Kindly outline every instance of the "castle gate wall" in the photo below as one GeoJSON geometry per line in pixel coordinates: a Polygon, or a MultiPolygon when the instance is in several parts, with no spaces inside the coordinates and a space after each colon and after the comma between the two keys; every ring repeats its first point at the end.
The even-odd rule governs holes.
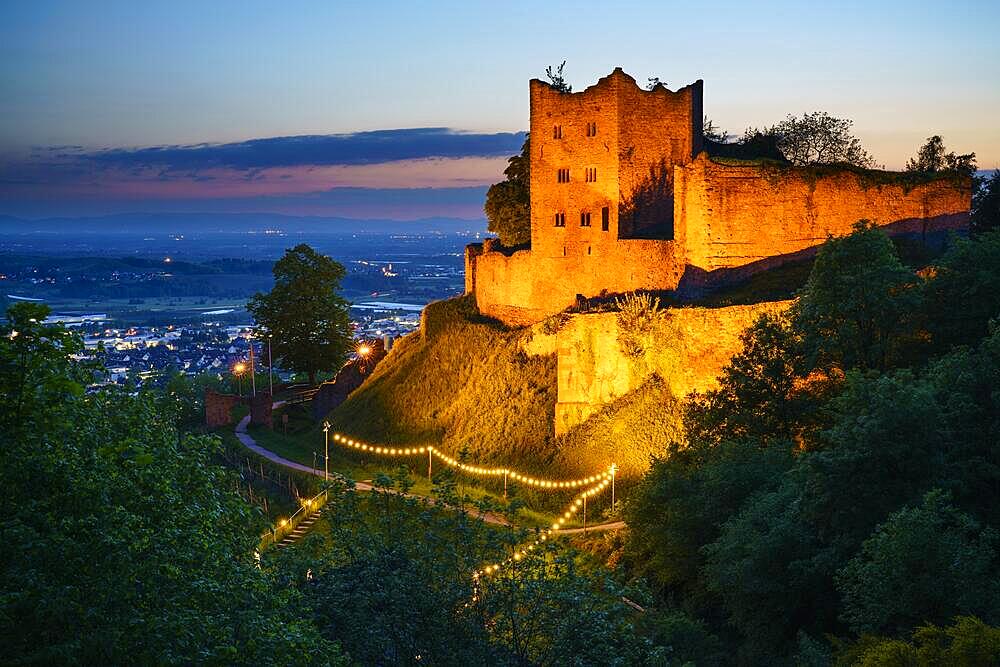
{"type": "Polygon", "coordinates": [[[702,152],[691,164],[675,168],[675,238],[683,245],[686,263],[707,270],[742,266],[772,258],[776,264],[781,258],[820,244],[830,235],[846,235],[858,220],[868,219],[885,228],[890,234],[935,232],[967,227],[972,187],[960,187],[950,180],[939,180],[908,188],[898,183],[874,183],[873,178],[847,170],[719,164],[702,152]]]}
{"type": "Polygon", "coordinates": [[[790,301],[718,308],[678,308],[667,309],[644,354],[639,359],[626,356],[618,343],[619,330],[616,313],[581,314],[572,316],[555,334],[545,334],[543,325],[536,325],[523,347],[528,354],[557,354],[557,402],[555,412],[555,434],[565,433],[614,400],[639,387],[654,373],[662,377],[675,396],[682,397],[693,391],[703,391],[717,387],[719,373],[732,357],[742,349],[740,334],[765,312],[775,313],[785,310],[790,301]]]}

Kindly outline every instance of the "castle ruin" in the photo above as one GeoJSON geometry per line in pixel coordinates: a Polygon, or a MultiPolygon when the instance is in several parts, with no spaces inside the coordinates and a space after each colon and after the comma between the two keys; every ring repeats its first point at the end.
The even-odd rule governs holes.
{"type": "Polygon", "coordinates": [[[468,245],[465,255],[466,293],[474,293],[480,311],[511,324],[531,324],[570,307],[578,298],[643,290],[695,291],[737,279],[810,253],[830,235],[845,235],[859,219],[869,219],[892,234],[934,234],[967,227],[971,198],[971,182],[951,178],[913,184],[893,173],[832,166],[795,168],[780,161],[724,157],[728,145],[714,144],[703,137],[702,80],[673,92],[662,86],[646,91],[619,68],[582,92],[566,94],[537,79],[530,81],[530,248],[507,251],[491,243],[468,245]]]}

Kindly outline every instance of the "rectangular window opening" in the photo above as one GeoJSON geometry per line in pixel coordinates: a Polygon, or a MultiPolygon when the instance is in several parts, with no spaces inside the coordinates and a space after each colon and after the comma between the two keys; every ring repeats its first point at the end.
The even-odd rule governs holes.
{"type": "Polygon", "coordinates": [[[609,231],[609,207],[606,206],[602,208],[602,231],[609,231]]]}
{"type": "Polygon", "coordinates": [[[591,216],[590,212],[581,212],[580,217],[580,227],[591,227],[591,216]]]}

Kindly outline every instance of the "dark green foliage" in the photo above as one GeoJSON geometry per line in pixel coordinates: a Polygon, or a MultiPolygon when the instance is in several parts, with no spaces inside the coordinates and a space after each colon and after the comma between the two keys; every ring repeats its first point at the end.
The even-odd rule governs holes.
{"type": "MultiPolygon", "coordinates": [[[[697,614],[743,663],[825,664],[827,637],[869,630],[903,639],[864,638],[842,650],[855,657],[872,647],[914,657],[927,647],[907,643],[906,634],[924,622],[945,622],[954,614],[974,614],[992,624],[1000,613],[996,532],[1000,524],[1000,391],[1000,330],[996,325],[1000,246],[995,233],[956,243],[923,281],[902,265],[883,233],[863,223],[848,237],[825,243],[788,319],[764,318],[746,333],[744,349],[723,372],[719,389],[691,398],[685,414],[688,442],[654,465],[626,506],[630,534],[624,558],[633,570],[655,583],[663,600],[697,614]]],[[[935,655],[958,656],[969,647],[954,649],[935,638],[935,655]]],[[[960,630],[981,638],[993,631],[980,625],[960,630]]],[[[948,664],[910,661],[870,664],[948,664]]]]}
{"type": "Polygon", "coordinates": [[[973,236],[1000,229],[1000,169],[993,171],[992,175],[981,180],[978,188],[973,197],[970,228],[973,236]]]}
{"type": "Polygon", "coordinates": [[[625,518],[630,527],[627,557],[632,566],[662,590],[672,590],[681,594],[685,607],[703,611],[711,598],[702,571],[705,560],[702,548],[716,539],[725,520],[737,511],[748,498],[764,489],[773,488],[793,462],[788,447],[775,447],[762,450],[754,443],[724,442],[714,447],[695,443],[686,448],[673,445],[663,458],[657,459],[626,505],[625,518]]]}
{"type": "Polygon", "coordinates": [[[901,339],[912,325],[907,318],[918,302],[919,294],[915,287],[916,277],[901,264],[888,237],[873,224],[863,221],[856,225],[852,234],[828,240],[818,255],[801,299],[792,310],[796,330],[802,331],[802,348],[811,366],[819,368],[853,368],[886,370],[898,355],[901,339]]]}
{"type": "Polygon", "coordinates": [[[689,399],[686,409],[685,422],[692,442],[716,443],[725,438],[741,439],[752,438],[765,442],[775,439],[790,441],[799,429],[799,422],[808,405],[802,405],[803,398],[797,394],[795,385],[796,341],[787,318],[780,315],[765,315],[741,335],[742,349],[722,371],[722,381],[719,389],[689,399]]]}
{"type": "Polygon", "coordinates": [[[1000,583],[990,575],[996,570],[998,536],[995,530],[982,528],[976,521],[949,504],[947,495],[935,489],[926,494],[920,506],[901,510],[893,514],[864,542],[860,553],[843,567],[836,580],[844,600],[842,617],[855,632],[879,634],[905,631],[924,622],[945,622],[958,612],[971,613],[992,623],[1000,622],[1000,583]]]}
{"type": "MultiPolygon", "coordinates": [[[[647,80],[646,90],[651,91],[655,90],[660,87],[666,88],[668,86],[667,82],[661,81],[660,77],[648,77],[647,80]]],[[[708,128],[709,124],[706,116],[706,128],[710,129],[712,128],[708,128]]]]}
{"type": "Polygon", "coordinates": [[[51,312],[47,306],[34,303],[17,303],[6,310],[7,321],[0,329],[0,393],[4,398],[4,409],[0,414],[0,429],[9,436],[44,427],[52,415],[47,408],[83,394],[81,385],[88,381],[86,369],[71,362],[71,356],[83,350],[82,340],[61,325],[49,325],[44,322],[51,312]]]}
{"type": "Polygon", "coordinates": [[[214,463],[219,445],[214,437],[181,434],[151,395],[130,396],[114,391],[85,396],[69,358],[81,341],[60,327],[36,324],[46,313],[17,306],[7,313],[11,321],[0,330],[0,382],[23,400],[4,403],[2,445],[0,449],[0,504],[4,517],[0,538],[0,640],[6,664],[339,664],[339,652],[318,635],[310,619],[301,617],[301,600],[294,590],[279,588],[271,575],[255,566],[253,555],[263,524],[236,492],[234,477],[214,463]],[[24,385],[24,358],[29,372],[30,384],[24,385]]]}
{"type": "MultiPolygon", "coordinates": [[[[703,118],[703,137],[707,140],[717,143],[722,144],[726,143],[730,135],[725,130],[718,126],[706,115],[703,118]]],[[[657,78],[653,83],[653,79],[650,79],[650,83],[649,90],[653,90],[657,86],[662,85],[657,78]]]]}
{"type": "Polygon", "coordinates": [[[205,416],[204,407],[204,392],[209,389],[221,392],[230,391],[236,393],[236,387],[229,387],[213,373],[203,373],[193,377],[189,377],[181,372],[175,372],[167,381],[158,393],[161,399],[161,404],[163,409],[173,414],[179,427],[184,428],[193,428],[204,423],[205,416]]]}
{"type": "Polygon", "coordinates": [[[498,236],[502,245],[510,248],[529,244],[531,239],[530,218],[530,137],[526,137],[520,154],[509,158],[507,167],[504,171],[506,179],[491,186],[487,192],[484,208],[488,223],[488,230],[498,236]]]}
{"type": "Polygon", "coordinates": [[[975,153],[957,155],[953,152],[945,153],[945,147],[942,137],[937,135],[928,138],[926,143],[920,148],[916,157],[908,160],[905,170],[909,172],[922,172],[926,173],[951,172],[966,178],[972,177],[976,169],[975,153]]]}
{"type": "Polygon", "coordinates": [[[730,136],[723,131],[716,131],[714,127],[710,128],[706,116],[704,128],[704,147],[708,154],[720,162],[724,162],[728,159],[736,163],[743,161],[766,162],[773,162],[779,164],[789,164],[778,147],[779,138],[773,128],[748,128],[743,135],[734,141],[730,141],[730,136]]]}
{"type": "MultiPolygon", "coordinates": [[[[633,612],[621,599],[624,590],[613,576],[582,569],[575,555],[550,542],[493,575],[475,575],[483,565],[504,560],[513,546],[529,537],[524,532],[487,526],[473,514],[443,510],[397,493],[405,487],[405,477],[393,485],[368,496],[349,492],[344,486],[336,490],[322,529],[292,554],[277,554],[289,570],[298,571],[305,580],[306,596],[326,639],[340,642],[360,664],[413,664],[458,665],[481,664],[538,665],[588,664],[619,665],[665,664],[665,649],[640,634],[633,623],[633,612]]],[[[462,505],[447,474],[437,484],[441,501],[453,506],[462,505]]]]}
{"type": "Polygon", "coordinates": [[[948,252],[935,263],[933,278],[926,282],[924,290],[924,325],[930,334],[933,343],[941,347],[973,344],[987,334],[989,321],[1000,316],[1000,230],[982,233],[973,241],[957,238],[948,252]]]}
{"type": "Polygon", "coordinates": [[[564,80],[563,71],[566,63],[565,59],[561,64],[556,67],[550,65],[546,69],[546,75],[549,80],[551,86],[560,93],[568,93],[572,92],[572,87],[564,80]]]}
{"type": "Polygon", "coordinates": [[[787,483],[774,491],[762,492],[750,497],[742,506],[738,514],[724,524],[718,539],[704,547],[706,584],[708,589],[720,597],[732,623],[746,639],[742,652],[756,662],[767,656],[789,651],[799,630],[813,631],[827,627],[833,613],[828,604],[833,587],[828,582],[829,559],[808,522],[803,522],[796,506],[800,489],[787,483]]]}
{"type": "Polygon", "coordinates": [[[680,664],[711,665],[725,664],[726,652],[722,641],[708,629],[705,623],[690,615],[677,611],[664,611],[649,610],[637,618],[637,622],[647,636],[657,645],[669,647],[669,657],[680,664]]]}
{"type": "Polygon", "coordinates": [[[958,616],[951,625],[942,627],[932,624],[923,625],[914,630],[911,638],[898,639],[865,635],[854,643],[841,646],[834,664],[838,667],[854,667],[858,665],[865,667],[982,667],[1000,664],[1000,627],[993,627],[972,616],[958,616]]]}
{"type": "Polygon", "coordinates": [[[486,631],[465,605],[473,594],[473,573],[487,559],[496,557],[504,536],[489,530],[485,524],[466,514],[442,512],[400,495],[390,488],[368,496],[337,487],[322,527],[294,556],[302,560],[291,567],[302,575],[308,570],[312,579],[306,582],[306,594],[316,612],[317,623],[326,638],[341,642],[360,664],[464,664],[489,662],[493,654],[486,631]]]}
{"type": "Polygon", "coordinates": [[[635,612],[623,602],[624,588],[609,575],[585,571],[573,558],[572,554],[549,548],[518,562],[482,583],[481,597],[476,609],[495,641],[503,646],[504,663],[515,665],[664,665],[672,653],[671,649],[639,634],[634,624],[635,612]]]}
{"type": "Polygon", "coordinates": [[[344,267],[330,258],[318,253],[306,244],[300,244],[286,253],[273,267],[275,285],[269,294],[256,293],[247,306],[257,325],[257,335],[264,340],[271,336],[273,355],[285,369],[308,373],[310,384],[315,384],[317,372],[337,370],[347,358],[352,341],[349,318],[348,304],[337,292],[345,275],[344,267]]]}

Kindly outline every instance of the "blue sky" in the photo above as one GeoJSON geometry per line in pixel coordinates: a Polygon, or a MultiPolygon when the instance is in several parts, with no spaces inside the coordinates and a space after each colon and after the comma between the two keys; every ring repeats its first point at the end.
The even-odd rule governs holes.
{"type": "Polygon", "coordinates": [[[355,203],[353,215],[381,218],[379,190],[393,191],[394,212],[405,211],[405,189],[413,189],[421,216],[428,212],[427,189],[442,189],[441,215],[476,216],[483,186],[500,177],[506,152],[514,152],[528,123],[528,80],[565,58],[568,81],[579,90],[620,65],[640,82],[657,75],[673,88],[704,78],[706,113],[730,132],[773,123],[788,114],[818,109],[855,120],[855,131],[883,165],[898,169],[930,133],[942,134],[950,150],[978,153],[981,168],[1000,167],[1000,2],[737,3],[504,3],[176,2],[6,3],[0,10],[0,212],[35,217],[51,213],[144,210],[144,201],[179,210],[216,210],[235,200],[243,207],[295,212],[294,199],[331,202],[318,212],[342,214],[334,188],[352,188],[351,202],[370,190],[370,205],[355,203]],[[229,145],[227,150],[179,148],[208,143],[229,145]],[[177,158],[167,166],[165,150],[177,158]],[[453,196],[464,187],[469,197],[453,196]]]}

